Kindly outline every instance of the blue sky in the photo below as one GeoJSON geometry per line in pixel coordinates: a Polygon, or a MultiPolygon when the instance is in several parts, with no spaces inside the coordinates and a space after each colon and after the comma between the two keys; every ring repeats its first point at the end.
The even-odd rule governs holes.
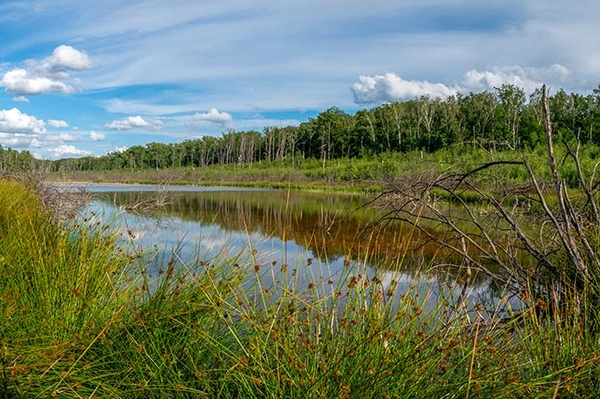
{"type": "Polygon", "coordinates": [[[461,92],[489,90],[504,83],[514,83],[529,92],[544,82],[553,90],[588,93],[600,83],[600,2],[585,0],[569,2],[554,0],[453,0],[319,0],[288,1],[238,0],[147,0],[143,1],[33,0],[1,0],[0,11],[0,146],[29,151],[39,158],[49,159],[101,154],[151,142],[177,142],[209,135],[219,136],[229,130],[260,130],[267,126],[296,125],[334,105],[350,113],[389,101],[410,99],[425,94],[442,97],[461,92]]]}

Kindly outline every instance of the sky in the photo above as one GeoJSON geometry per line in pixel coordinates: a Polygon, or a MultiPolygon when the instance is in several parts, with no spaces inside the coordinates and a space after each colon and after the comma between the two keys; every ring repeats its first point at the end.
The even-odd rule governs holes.
{"type": "Polygon", "coordinates": [[[297,125],[334,106],[350,114],[391,101],[402,101],[425,95],[444,98],[450,95],[494,89],[504,83],[516,84],[528,93],[545,83],[550,89],[587,94],[600,84],[600,2],[589,0],[487,0],[285,0],[143,0],[0,0],[0,146],[21,151],[26,149],[39,159],[97,156],[152,142],[173,143],[209,136],[219,136],[229,131],[261,130],[265,127],[297,125]]]}

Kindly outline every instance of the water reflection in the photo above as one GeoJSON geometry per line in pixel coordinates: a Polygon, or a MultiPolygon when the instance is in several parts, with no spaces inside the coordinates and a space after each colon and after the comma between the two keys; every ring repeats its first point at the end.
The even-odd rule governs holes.
{"type": "MultiPolygon", "coordinates": [[[[172,192],[172,201],[159,211],[145,214],[162,219],[166,218],[175,219],[185,224],[194,224],[202,228],[209,226],[220,229],[223,235],[230,236],[243,235],[256,235],[265,239],[290,242],[309,248],[318,258],[331,260],[347,255],[348,249],[361,242],[360,238],[371,220],[365,211],[360,209],[365,198],[357,196],[327,195],[310,193],[290,193],[274,190],[256,191],[218,191],[184,192],[172,192]]],[[[144,196],[137,192],[115,192],[103,194],[104,201],[118,207],[144,200],[144,196]]]]}
{"type": "Polygon", "coordinates": [[[233,264],[248,265],[261,275],[261,286],[278,285],[293,280],[297,290],[317,286],[325,295],[339,289],[338,281],[345,281],[351,275],[369,282],[377,278],[386,294],[405,292],[412,286],[427,295],[437,297],[441,290],[451,288],[458,304],[463,296],[474,302],[496,301],[499,295],[486,279],[474,279],[464,290],[456,288],[455,276],[446,269],[433,276],[423,276],[417,272],[436,255],[435,250],[419,242],[420,238],[414,231],[404,231],[400,225],[374,229],[373,223],[378,217],[377,210],[362,206],[367,200],[365,196],[296,192],[281,190],[249,190],[213,188],[171,188],[171,202],[164,207],[144,214],[136,214],[125,211],[127,205],[144,199],[146,195],[152,195],[153,187],[134,188],[124,187],[90,187],[96,194],[96,198],[87,211],[99,216],[123,231],[123,240],[132,241],[136,248],[152,253],[149,273],[158,273],[173,253],[183,263],[199,260],[208,263],[216,259],[233,264]]]}

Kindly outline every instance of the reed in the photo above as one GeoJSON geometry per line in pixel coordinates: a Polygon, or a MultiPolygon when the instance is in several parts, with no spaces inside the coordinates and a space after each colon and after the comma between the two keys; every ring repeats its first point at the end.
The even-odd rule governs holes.
{"type": "MultiPolygon", "coordinates": [[[[52,216],[48,209],[43,208],[38,197],[25,185],[12,181],[0,180],[0,264],[2,271],[0,278],[0,330],[3,372],[4,376],[14,376],[16,381],[20,380],[19,376],[26,376],[32,383],[46,375],[52,364],[72,358],[74,349],[87,345],[110,324],[121,305],[119,276],[128,260],[112,246],[113,238],[102,226],[86,223],[77,226],[73,221],[60,225],[52,221],[52,216]]],[[[21,384],[16,384],[11,390],[20,391],[21,384]]]]}

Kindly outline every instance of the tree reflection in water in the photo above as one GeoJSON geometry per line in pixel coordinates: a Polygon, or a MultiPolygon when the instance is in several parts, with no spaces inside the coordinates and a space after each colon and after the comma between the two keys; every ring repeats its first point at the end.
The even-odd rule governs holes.
{"type": "Polygon", "coordinates": [[[175,254],[182,263],[200,259],[201,264],[217,260],[245,266],[260,274],[260,286],[267,287],[293,281],[296,289],[320,289],[322,295],[343,289],[338,282],[348,280],[367,284],[374,279],[381,282],[381,289],[388,300],[393,300],[413,287],[424,296],[438,297],[441,290],[452,290],[452,297],[458,304],[464,299],[474,302],[496,302],[501,294],[482,276],[464,276],[458,270],[446,267],[434,269],[435,273],[420,273],[435,262],[444,263],[443,252],[416,232],[398,225],[373,227],[379,216],[377,209],[363,206],[368,200],[366,196],[271,190],[225,189],[216,187],[172,188],[170,202],[165,206],[142,215],[126,212],[127,205],[151,194],[150,187],[118,187],[91,187],[98,199],[87,209],[123,230],[123,238],[134,241],[136,248],[149,252],[149,274],[156,274],[164,265],[165,259],[175,254]]]}

